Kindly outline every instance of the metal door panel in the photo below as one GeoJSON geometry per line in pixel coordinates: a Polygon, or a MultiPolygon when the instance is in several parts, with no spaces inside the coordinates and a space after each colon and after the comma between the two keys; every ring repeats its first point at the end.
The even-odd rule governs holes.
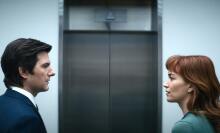
{"type": "Polygon", "coordinates": [[[72,33],[64,34],[64,57],[63,97],[63,132],[90,133],[153,133],[157,131],[157,81],[157,70],[156,35],[147,33],[119,33],[115,32],[109,33],[104,32],[102,33],[72,33]]]}
{"type": "Polygon", "coordinates": [[[63,94],[63,114],[64,118],[63,119],[64,133],[70,132],[79,133],[104,133],[108,131],[108,126],[109,94],[109,61],[108,35],[104,34],[72,33],[67,33],[64,37],[64,61],[63,94]]]}
{"type": "Polygon", "coordinates": [[[156,48],[157,48],[154,34],[138,33],[116,33],[111,35],[111,40],[110,75],[110,81],[111,111],[111,127],[112,133],[156,133],[157,103],[156,101],[157,97],[157,90],[156,86],[157,74],[156,75],[157,68],[156,62],[157,58],[156,53],[156,48]]]}

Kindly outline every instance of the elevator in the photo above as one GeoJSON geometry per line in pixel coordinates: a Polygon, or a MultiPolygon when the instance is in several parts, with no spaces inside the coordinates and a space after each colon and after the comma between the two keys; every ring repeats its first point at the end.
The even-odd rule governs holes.
{"type": "Polygon", "coordinates": [[[115,0],[109,1],[93,0],[95,1],[84,0],[78,1],[64,0],[61,6],[60,21],[60,52],[59,87],[59,133],[66,133],[68,132],[73,133],[160,133],[161,123],[161,110],[160,93],[158,87],[160,80],[158,75],[160,64],[158,60],[159,52],[160,47],[158,43],[157,16],[157,1],[151,0],[145,0],[141,1],[129,0],[123,2],[119,2],[115,0]]]}

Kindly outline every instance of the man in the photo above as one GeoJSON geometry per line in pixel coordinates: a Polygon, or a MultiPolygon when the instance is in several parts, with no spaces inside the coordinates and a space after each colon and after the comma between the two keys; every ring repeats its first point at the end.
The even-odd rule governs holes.
{"type": "Polygon", "coordinates": [[[34,98],[39,92],[43,92],[48,90],[48,84],[51,76],[54,76],[55,74],[50,66],[50,61],[48,55],[52,47],[45,43],[37,40],[20,38],[8,44],[2,56],[1,61],[1,65],[4,75],[4,83],[7,88],[6,92],[0,98],[0,133],[46,133],[46,129],[42,119],[38,111],[34,98]]]}

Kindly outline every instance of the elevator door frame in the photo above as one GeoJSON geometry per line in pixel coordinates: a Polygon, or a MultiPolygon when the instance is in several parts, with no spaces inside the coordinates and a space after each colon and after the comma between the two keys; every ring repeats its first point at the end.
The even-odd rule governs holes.
{"type": "MultiPolygon", "coordinates": [[[[157,35],[157,48],[158,46],[157,53],[157,59],[158,57],[157,64],[158,65],[157,72],[158,77],[157,84],[158,84],[157,87],[158,92],[157,97],[158,105],[157,103],[158,109],[157,114],[158,114],[156,118],[158,123],[157,122],[158,132],[156,133],[161,133],[162,131],[162,90],[161,92],[162,86],[162,8],[163,0],[157,0],[157,7],[155,10],[157,13],[156,19],[157,19],[156,23],[157,35]]],[[[59,128],[58,126],[58,131],[60,131],[63,119],[62,113],[63,113],[62,109],[63,109],[62,105],[63,91],[63,81],[62,83],[63,75],[63,33],[66,32],[72,32],[70,31],[64,31],[64,20],[63,22],[64,16],[64,4],[63,0],[59,0],[59,41],[58,39],[59,45],[59,59],[58,80],[59,78],[58,83],[59,99],[58,108],[59,106],[58,115],[58,122],[59,128]]],[[[97,32],[103,32],[101,31],[94,31],[97,32]]]]}

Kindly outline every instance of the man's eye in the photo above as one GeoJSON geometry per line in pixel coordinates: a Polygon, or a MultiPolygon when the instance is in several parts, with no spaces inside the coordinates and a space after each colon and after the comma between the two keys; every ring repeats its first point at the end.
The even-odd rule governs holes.
{"type": "Polygon", "coordinates": [[[44,66],[42,67],[46,68],[51,64],[47,63],[42,65],[44,66]]]}

